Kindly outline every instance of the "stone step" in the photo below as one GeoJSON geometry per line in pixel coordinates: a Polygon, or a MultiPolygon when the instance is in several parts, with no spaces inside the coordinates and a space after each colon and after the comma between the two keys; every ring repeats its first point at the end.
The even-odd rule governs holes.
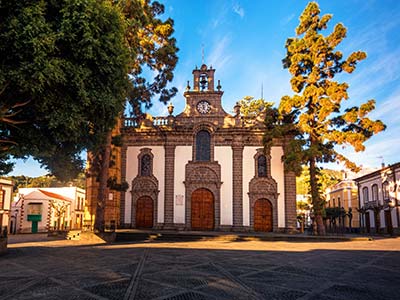
{"type": "Polygon", "coordinates": [[[66,239],[71,240],[80,240],[81,230],[72,230],[68,231],[67,236],[66,234],[66,239]]]}

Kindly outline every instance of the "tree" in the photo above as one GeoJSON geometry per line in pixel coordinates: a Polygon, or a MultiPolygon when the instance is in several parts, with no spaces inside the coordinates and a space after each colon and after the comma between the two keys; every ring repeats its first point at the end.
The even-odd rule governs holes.
{"type": "MultiPolygon", "coordinates": [[[[164,13],[164,6],[157,2],[133,0],[121,0],[115,1],[114,5],[122,11],[123,18],[126,26],[125,37],[129,49],[134,51],[130,52],[132,64],[130,67],[129,77],[131,84],[127,98],[130,109],[130,114],[136,116],[140,116],[143,103],[148,109],[152,103],[152,99],[159,94],[159,100],[165,104],[176,94],[177,90],[175,87],[168,89],[167,84],[173,80],[173,71],[177,62],[177,53],[176,40],[172,36],[174,31],[173,26],[173,20],[169,18],[163,21],[158,17],[164,13]],[[143,70],[146,69],[155,75],[152,81],[148,82],[143,74],[150,73],[143,70]]],[[[92,176],[98,177],[99,184],[96,211],[95,226],[95,231],[104,232],[104,212],[106,200],[108,196],[107,189],[107,183],[114,182],[109,177],[109,169],[111,162],[110,158],[112,150],[112,131],[109,129],[105,142],[101,148],[91,156],[98,169],[92,169],[92,176]]],[[[123,187],[125,183],[117,183],[113,183],[123,187]]]]}
{"type": "Polygon", "coordinates": [[[360,106],[348,108],[341,112],[341,102],[348,99],[347,90],[349,86],[346,82],[341,83],[333,80],[336,75],[342,72],[351,73],[355,70],[357,63],[366,58],[366,54],[361,51],[354,52],[344,59],[342,52],[335,49],[346,36],[346,29],[341,23],[337,24],[329,35],[325,36],[320,32],[327,28],[327,24],[332,16],[328,14],[320,17],[320,10],[317,3],[311,2],[307,6],[300,17],[300,23],[296,29],[296,37],[287,39],[286,46],[287,53],[282,65],[293,75],[290,82],[295,95],[282,97],[279,109],[280,113],[297,113],[296,126],[305,145],[295,153],[294,161],[307,163],[310,170],[310,181],[312,204],[319,234],[326,234],[322,218],[324,203],[318,190],[317,178],[319,171],[317,163],[330,162],[338,160],[344,162],[346,166],[354,170],[357,166],[336,150],[335,145],[350,145],[357,151],[365,150],[363,143],[375,134],[385,129],[385,125],[380,121],[374,121],[368,118],[367,114],[375,108],[375,100],[370,100],[360,106]]]}
{"type": "Polygon", "coordinates": [[[106,132],[115,125],[115,119],[122,110],[128,86],[127,76],[129,59],[128,49],[125,38],[126,26],[121,16],[121,11],[109,1],[85,0],[35,1],[29,0],[21,1],[0,1],[0,37],[1,41],[0,48],[0,158],[6,161],[10,154],[19,157],[31,155],[60,179],[65,180],[76,177],[84,164],[79,154],[86,149],[95,149],[104,142],[106,132]]]}
{"type": "MultiPolygon", "coordinates": [[[[318,184],[320,193],[323,193],[330,187],[341,181],[343,179],[343,175],[341,171],[334,170],[328,169],[321,169],[318,175],[318,184]]],[[[309,168],[306,166],[302,166],[302,171],[300,175],[296,179],[296,188],[297,194],[305,195],[310,194],[310,185],[309,168]]]]}

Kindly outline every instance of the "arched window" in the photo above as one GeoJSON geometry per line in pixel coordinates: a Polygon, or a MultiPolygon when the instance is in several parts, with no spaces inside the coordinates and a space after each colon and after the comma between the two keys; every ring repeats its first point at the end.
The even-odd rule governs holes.
{"type": "Polygon", "coordinates": [[[372,186],[372,200],[374,201],[378,201],[378,186],[379,185],[375,184],[373,185],[372,186]]]}
{"type": "Polygon", "coordinates": [[[368,192],[368,187],[364,187],[362,190],[363,197],[364,203],[369,201],[368,192]]]}
{"type": "Polygon", "coordinates": [[[383,198],[384,200],[388,200],[389,198],[389,184],[386,180],[383,184],[383,198]]]}
{"type": "Polygon", "coordinates": [[[148,154],[146,154],[141,157],[140,168],[140,175],[143,176],[151,176],[151,156],[148,154]]]}
{"type": "Polygon", "coordinates": [[[265,155],[260,155],[257,160],[258,177],[267,177],[267,161],[265,155]]]}
{"type": "Polygon", "coordinates": [[[210,159],[211,137],[209,132],[205,130],[202,130],[197,133],[196,138],[196,161],[210,161],[210,159]]]}

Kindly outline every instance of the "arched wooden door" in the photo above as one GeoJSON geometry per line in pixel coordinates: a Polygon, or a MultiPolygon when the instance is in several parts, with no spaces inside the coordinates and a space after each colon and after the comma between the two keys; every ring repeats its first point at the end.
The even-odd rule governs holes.
{"type": "Polygon", "coordinates": [[[137,200],[136,211],[136,227],[139,228],[152,228],[153,226],[153,201],[150,197],[146,196],[143,196],[137,200]]]}
{"type": "Polygon", "coordinates": [[[272,206],[270,202],[266,199],[260,199],[255,202],[254,207],[254,230],[256,231],[267,232],[272,231],[272,206]]]}
{"type": "Polygon", "coordinates": [[[206,189],[202,188],[196,190],[192,193],[191,202],[191,221],[193,230],[214,230],[214,198],[212,193],[206,189]]]}

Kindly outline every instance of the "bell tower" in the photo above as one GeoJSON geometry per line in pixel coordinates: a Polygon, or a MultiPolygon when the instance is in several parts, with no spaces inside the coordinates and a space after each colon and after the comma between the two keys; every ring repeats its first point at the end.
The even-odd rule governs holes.
{"type": "Polygon", "coordinates": [[[211,67],[213,66],[207,67],[206,63],[201,65],[200,69],[196,67],[193,71],[193,88],[192,90],[188,81],[184,96],[186,100],[186,105],[184,113],[187,116],[197,117],[202,118],[206,117],[210,118],[215,117],[222,117],[227,115],[223,109],[221,104],[221,100],[223,93],[221,90],[221,85],[219,79],[215,88],[215,76],[214,78],[215,70],[211,67]]]}

